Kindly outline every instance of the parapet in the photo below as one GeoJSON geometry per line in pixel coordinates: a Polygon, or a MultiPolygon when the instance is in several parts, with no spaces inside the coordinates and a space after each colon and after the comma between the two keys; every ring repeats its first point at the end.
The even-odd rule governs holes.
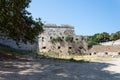
{"type": "Polygon", "coordinates": [[[46,24],[42,27],[45,28],[67,28],[74,29],[74,27],[70,25],[64,24],[60,24],[62,25],[58,26],[55,24],[46,24]]]}

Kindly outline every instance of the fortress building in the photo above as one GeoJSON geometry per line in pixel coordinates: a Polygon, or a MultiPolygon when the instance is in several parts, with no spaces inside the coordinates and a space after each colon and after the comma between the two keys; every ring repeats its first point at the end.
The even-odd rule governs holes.
{"type": "Polygon", "coordinates": [[[29,43],[25,44],[21,42],[19,46],[19,48],[16,44],[15,41],[14,41],[10,39],[4,38],[5,39],[0,39],[0,44],[3,44],[11,47],[16,49],[29,50],[35,50],[41,52],[55,52],[61,54],[61,55],[64,54],[76,53],[79,54],[86,53],[87,51],[87,47],[86,38],[82,36],[79,36],[75,35],[74,28],[73,26],[63,24],[59,26],[58,26],[55,24],[47,24],[43,26],[44,32],[37,37],[36,39],[36,43],[32,44],[29,43]]]}
{"type": "Polygon", "coordinates": [[[84,38],[85,37],[75,35],[74,31],[74,27],[69,25],[63,25],[59,26],[52,24],[54,25],[45,25],[43,26],[44,30],[44,34],[43,32],[41,35],[40,34],[38,40],[39,44],[39,48],[40,52],[54,52],[66,54],[71,53],[79,53],[77,54],[85,53],[87,48],[86,41],[84,38]]]}

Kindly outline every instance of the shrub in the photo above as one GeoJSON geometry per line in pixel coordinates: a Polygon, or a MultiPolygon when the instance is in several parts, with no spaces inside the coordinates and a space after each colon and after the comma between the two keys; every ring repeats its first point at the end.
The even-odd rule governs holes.
{"type": "Polygon", "coordinates": [[[73,41],[73,39],[70,35],[66,35],[68,36],[65,36],[65,40],[68,41],[73,41]]]}
{"type": "Polygon", "coordinates": [[[56,38],[52,38],[51,41],[52,42],[58,42],[63,41],[61,37],[57,36],[56,38]]]}

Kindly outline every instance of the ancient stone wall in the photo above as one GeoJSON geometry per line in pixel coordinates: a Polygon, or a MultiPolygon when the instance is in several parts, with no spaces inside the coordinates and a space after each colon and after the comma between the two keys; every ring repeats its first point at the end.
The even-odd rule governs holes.
{"type": "Polygon", "coordinates": [[[11,47],[16,49],[27,50],[33,50],[41,52],[54,52],[62,54],[77,53],[77,54],[86,53],[87,49],[87,45],[86,40],[84,37],[75,35],[74,28],[73,26],[63,24],[59,26],[58,26],[54,24],[48,24],[43,26],[44,32],[38,36],[37,40],[36,38],[36,43],[32,44],[29,43],[25,44],[21,42],[18,47],[18,45],[16,45],[16,42],[14,40],[5,38],[4,39],[0,39],[0,44],[3,44],[11,47]],[[61,41],[57,40],[59,41],[52,41],[56,38],[60,38],[61,41]],[[67,41],[66,38],[68,36],[70,36],[71,40],[68,39],[67,41]]]}
{"type": "Polygon", "coordinates": [[[39,35],[38,43],[39,41],[39,48],[40,52],[56,52],[62,54],[76,53],[81,54],[81,53],[85,53],[87,47],[86,46],[86,42],[84,38],[85,37],[80,36],[76,36],[74,32],[74,27],[67,25],[63,25],[59,26],[55,25],[51,26],[53,25],[45,25],[43,26],[44,30],[44,33],[40,34],[42,35],[39,35]],[[54,38],[58,38],[58,37],[62,39],[62,41],[56,41],[52,42],[52,41],[54,38]],[[69,36],[72,38],[72,41],[66,41],[66,37],[69,36]]]}
{"type": "Polygon", "coordinates": [[[106,45],[97,45],[93,46],[90,50],[89,48],[89,54],[92,55],[97,55],[101,56],[106,55],[112,55],[110,56],[116,55],[120,55],[120,46],[118,45],[111,46],[109,45],[110,46],[106,45]]]}

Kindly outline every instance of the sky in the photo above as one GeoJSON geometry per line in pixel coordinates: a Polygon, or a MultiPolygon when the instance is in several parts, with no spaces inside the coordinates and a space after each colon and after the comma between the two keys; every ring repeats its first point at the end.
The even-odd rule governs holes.
{"type": "Polygon", "coordinates": [[[107,32],[111,34],[112,33],[117,32],[115,31],[120,31],[120,0],[32,0],[31,4],[30,2],[30,6],[27,10],[32,13],[33,18],[41,18],[42,20],[45,24],[49,24],[50,23],[59,25],[62,24],[67,24],[71,25],[75,27],[75,33],[78,35],[92,35],[96,33],[107,32]]]}

